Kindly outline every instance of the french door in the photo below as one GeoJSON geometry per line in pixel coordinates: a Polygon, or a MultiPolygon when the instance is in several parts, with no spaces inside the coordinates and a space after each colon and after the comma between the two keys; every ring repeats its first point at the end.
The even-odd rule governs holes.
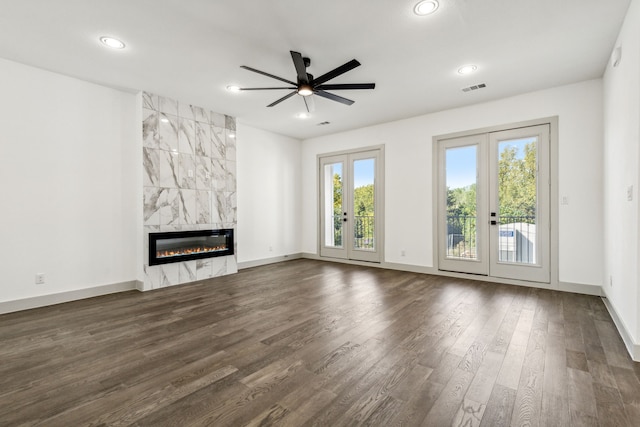
{"type": "Polygon", "coordinates": [[[383,237],[382,226],[382,185],[381,150],[377,149],[344,154],[323,156],[319,157],[320,181],[320,256],[374,262],[380,262],[382,258],[383,237]]]}
{"type": "Polygon", "coordinates": [[[438,185],[438,269],[443,270],[485,275],[496,277],[550,283],[550,187],[549,124],[514,129],[442,140],[438,141],[439,170],[438,185]]]}

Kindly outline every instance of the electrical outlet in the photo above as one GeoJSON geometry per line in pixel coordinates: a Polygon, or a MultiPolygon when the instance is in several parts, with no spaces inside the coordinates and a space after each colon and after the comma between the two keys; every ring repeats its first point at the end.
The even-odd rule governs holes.
{"type": "Polygon", "coordinates": [[[402,249],[400,252],[400,256],[402,257],[406,256],[406,252],[405,249],[402,249]]]}
{"type": "Polygon", "coordinates": [[[45,282],[45,277],[44,273],[37,273],[35,277],[35,284],[44,284],[45,282]]]}
{"type": "Polygon", "coordinates": [[[271,246],[270,245],[268,249],[270,253],[271,252],[273,251],[273,247],[271,246]]]}

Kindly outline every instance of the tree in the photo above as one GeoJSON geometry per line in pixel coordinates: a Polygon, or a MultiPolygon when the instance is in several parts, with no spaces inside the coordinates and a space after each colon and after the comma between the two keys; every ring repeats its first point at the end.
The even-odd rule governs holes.
{"type": "Polygon", "coordinates": [[[341,178],[341,174],[335,173],[333,176],[333,209],[334,231],[334,242],[335,246],[342,246],[342,223],[343,201],[343,187],[341,178]]]}
{"type": "Polygon", "coordinates": [[[508,146],[501,150],[498,166],[498,193],[500,208],[500,218],[516,217],[512,220],[519,222],[533,222],[536,214],[536,186],[537,182],[536,175],[536,144],[532,142],[524,145],[524,155],[518,159],[518,148],[514,146],[508,146]]]}
{"type": "Polygon", "coordinates": [[[369,184],[358,187],[354,189],[354,237],[356,238],[357,246],[361,248],[373,248],[373,238],[375,235],[375,225],[374,220],[375,216],[374,199],[374,184],[369,184]]]}

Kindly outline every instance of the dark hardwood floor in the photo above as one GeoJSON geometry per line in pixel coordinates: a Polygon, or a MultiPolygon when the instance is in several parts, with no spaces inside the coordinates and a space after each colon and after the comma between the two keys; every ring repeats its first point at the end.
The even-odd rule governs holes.
{"type": "Polygon", "coordinates": [[[245,270],[236,275],[146,293],[128,292],[0,316],[0,425],[79,426],[83,425],[206,426],[341,426],[346,425],[423,426],[637,426],[640,421],[640,364],[632,362],[601,300],[597,297],[308,260],[298,260],[245,270]]]}

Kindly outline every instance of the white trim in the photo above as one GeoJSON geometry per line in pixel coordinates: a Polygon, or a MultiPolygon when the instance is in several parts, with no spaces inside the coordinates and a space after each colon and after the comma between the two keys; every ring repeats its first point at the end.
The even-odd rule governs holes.
{"type": "Polygon", "coordinates": [[[8,313],[63,303],[84,299],[115,293],[141,289],[142,283],[136,280],[117,283],[70,291],[4,302],[0,302],[0,314],[8,313]]]}
{"type": "MultiPolygon", "coordinates": [[[[439,176],[438,151],[439,141],[485,133],[489,133],[507,130],[523,128],[540,125],[549,124],[550,128],[549,142],[550,146],[550,177],[551,181],[550,194],[550,284],[514,280],[509,282],[526,286],[537,287],[548,289],[564,290],[559,279],[559,233],[558,229],[559,219],[559,206],[558,202],[559,192],[558,182],[559,178],[559,116],[552,116],[538,119],[476,129],[442,135],[432,136],[433,170],[432,189],[433,193],[432,206],[432,213],[434,220],[432,224],[433,245],[434,263],[438,264],[439,245],[438,240],[439,236],[438,223],[438,201],[437,197],[439,189],[438,184],[439,176]]],[[[490,276],[487,281],[492,281],[500,283],[508,283],[500,279],[490,276]]],[[[578,291],[572,291],[592,295],[601,295],[601,291],[597,293],[578,291]]],[[[447,275],[445,271],[433,274],[447,275]]],[[[476,280],[484,280],[478,276],[476,280]]],[[[589,285],[577,285],[581,286],[591,286],[589,285]]]]}
{"type": "Polygon", "coordinates": [[[316,254],[308,253],[303,253],[301,258],[323,261],[365,266],[431,275],[456,278],[511,285],[552,290],[596,296],[602,296],[602,286],[567,282],[559,282],[557,287],[553,287],[549,284],[545,283],[532,282],[520,280],[508,279],[472,274],[451,272],[439,270],[435,267],[420,266],[416,265],[384,262],[380,263],[373,263],[334,258],[321,257],[316,254]]]}
{"type": "Polygon", "coordinates": [[[144,281],[137,280],[136,282],[135,280],[135,289],[141,292],[143,292],[145,291],[144,286],[144,281]]]}
{"type": "MultiPolygon", "coordinates": [[[[356,156],[359,154],[369,152],[377,152],[375,157],[377,161],[375,175],[375,223],[377,240],[376,245],[375,257],[372,257],[371,262],[382,262],[385,258],[385,176],[386,171],[385,160],[385,143],[373,146],[363,147],[327,153],[321,153],[316,155],[317,208],[318,215],[317,224],[317,248],[318,254],[323,253],[323,247],[326,258],[331,259],[336,259],[331,256],[340,256],[348,258],[347,254],[350,250],[346,245],[344,249],[330,250],[324,247],[323,226],[323,211],[322,213],[324,189],[322,180],[323,174],[321,165],[323,160],[331,157],[346,156],[356,156]]],[[[348,175],[349,166],[345,160],[343,176],[348,175]]],[[[358,253],[365,254],[365,251],[357,251],[358,253]]],[[[347,206],[347,210],[353,210],[347,206]]],[[[348,184],[345,182],[343,186],[348,184]]]]}
{"type": "Polygon", "coordinates": [[[602,300],[610,315],[613,320],[629,354],[633,361],[640,362],[640,343],[636,343],[633,338],[621,317],[617,313],[614,306],[610,302],[606,296],[602,296],[602,300]]]}
{"type": "Polygon", "coordinates": [[[296,259],[300,259],[303,257],[302,253],[295,253],[282,256],[274,257],[270,258],[253,260],[244,262],[238,263],[238,270],[251,268],[280,262],[289,261],[296,259]]]}

